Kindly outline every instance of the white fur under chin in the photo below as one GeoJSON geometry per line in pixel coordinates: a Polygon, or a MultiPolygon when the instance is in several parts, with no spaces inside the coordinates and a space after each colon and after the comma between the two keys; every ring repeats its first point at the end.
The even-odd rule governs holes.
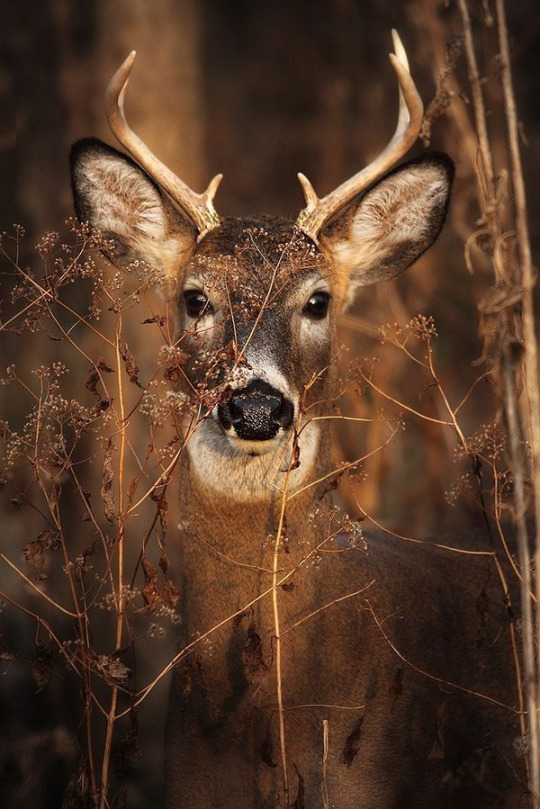
{"type": "MultiPolygon", "coordinates": [[[[248,444],[241,450],[236,450],[233,443],[223,434],[217,442],[214,432],[209,436],[209,425],[206,421],[190,438],[187,444],[192,470],[197,480],[197,484],[213,492],[242,503],[265,500],[281,492],[286,481],[286,471],[290,461],[291,441],[272,441],[275,450],[256,455],[250,455],[248,444]]],[[[318,424],[310,423],[303,429],[299,438],[300,456],[300,465],[289,473],[287,488],[291,493],[309,482],[310,472],[313,470],[319,444],[320,432],[318,424]]]]}

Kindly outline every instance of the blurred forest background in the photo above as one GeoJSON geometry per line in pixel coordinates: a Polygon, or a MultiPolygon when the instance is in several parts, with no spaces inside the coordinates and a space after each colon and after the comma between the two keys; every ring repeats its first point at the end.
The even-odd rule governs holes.
{"type": "MultiPolygon", "coordinates": [[[[19,265],[38,269],[41,260],[34,247],[48,231],[69,232],[64,222],[73,214],[67,158],[72,141],[93,134],[115,145],[105,122],[103,95],[108,80],[131,49],[138,50],[126,105],[129,123],[161,160],[198,191],[216,172],[226,175],[215,201],[218,212],[229,215],[268,213],[295,217],[304,204],[295,173],[304,171],[322,196],[358,170],[380,151],[393,132],[397,111],[397,84],[388,60],[391,27],[398,29],[408,53],[412,72],[426,107],[437,95],[428,147],[447,152],[456,163],[456,179],[448,223],[437,245],[400,279],[365,291],[341,325],[341,339],[348,349],[342,372],[353,357],[376,357],[376,385],[391,398],[380,397],[368,386],[361,397],[353,390],[342,407],[344,413],[394,418],[404,409],[390,399],[443,419],[440,399],[402,351],[379,340],[379,327],[392,322],[404,327],[418,313],[433,316],[439,336],[434,342],[438,377],[452,403],[458,404],[485,370],[476,308],[494,282],[488,261],[478,247],[471,247],[468,269],[464,249],[479,224],[480,210],[476,178],[477,146],[462,38],[462,21],[455,1],[313,0],[307,4],[292,0],[211,2],[207,0],[42,0],[38,3],[3,3],[0,81],[5,108],[0,119],[0,231],[11,231],[14,222],[26,229],[18,254],[19,265]]],[[[39,690],[27,660],[33,659],[36,623],[8,606],[4,608],[2,645],[17,655],[0,660],[0,802],[4,809],[57,807],[78,765],[76,741],[81,719],[78,697],[60,677],[39,690]]],[[[384,524],[409,535],[429,535],[476,524],[481,516],[475,496],[449,497],[462,472],[456,460],[456,436],[431,422],[405,414],[406,429],[362,466],[362,474],[342,488],[345,506],[355,518],[363,509],[384,524]]],[[[507,8],[534,256],[540,247],[539,204],[535,194],[540,172],[540,10],[535,0],[519,0],[507,8]]],[[[502,184],[508,167],[504,113],[490,0],[468,3],[482,75],[497,173],[502,184]]],[[[129,768],[129,807],[160,805],[161,734],[167,686],[162,683],[142,706],[139,715],[141,759],[129,768]]],[[[0,377],[13,361],[28,371],[56,360],[59,344],[39,334],[3,335],[0,347],[0,377]]],[[[36,516],[28,513],[6,488],[0,511],[3,551],[22,568],[22,547],[40,531],[36,516]]],[[[470,436],[500,419],[500,404],[493,386],[484,379],[460,413],[462,431],[470,436]]],[[[342,429],[336,452],[348,461],[370,453],[385,441],[385,421],[360,430],[356,424],[342,429]]],[[[160,336],[138,327],[128,323],[129,345],[144,376],[160,348],[160,336]]],[[[13,385],[0,388],[2,419],[16,425],[25,407],[13,385]]],[[[164,663],[174,654],[174,627],[149,652],[164,663]]],[[[8,309],[13,277],[3,269],[1,293],[8,309]]],[[[24,600],[28,590],[21,581],[9,591],[24,600]]],[[[174,530],[169,530],[168,551],[174,570],[174,530]]],[[[69,384],[81,387],[89,369],[85,367],[69,384]]],[[[421,141],[411,156],[424,151],[421,141]]]]}

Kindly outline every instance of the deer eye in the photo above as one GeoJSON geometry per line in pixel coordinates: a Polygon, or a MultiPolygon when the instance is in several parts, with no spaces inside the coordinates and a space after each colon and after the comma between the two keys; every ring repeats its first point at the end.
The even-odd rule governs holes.
{"type": "Polygon", "coordinates": [[[327,316],[330,300],[330,294],[325,291],[320,291],[313,294],[308,301],[303,310],[303,314],[304,314],[311,319],[316,320],[321,320],[327,316]]]}
{"type": "Polygon", "coordinates": [[[188,316],[195,318],[201,317],[204,314],[208,314],[212,312],[212,308],[206,296],[199,290],[186,290],[183,295],[188,316]]]}

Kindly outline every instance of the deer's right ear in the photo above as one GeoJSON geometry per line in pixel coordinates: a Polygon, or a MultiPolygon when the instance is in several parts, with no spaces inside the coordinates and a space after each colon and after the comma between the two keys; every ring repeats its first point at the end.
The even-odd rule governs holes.
{"type": "Polygon", "coordinates": [[[138,165],[129,158],[97,139],[83,139],[73,145],[70,156],[72,184],[76,212],[80,222],[87,222],[102,234],[112,246],[106,252],[107,258],[123,270],[135,261],[140,261],[175,279],[195,249],[197,234],[194,225],[177,210],[159,188],[138,165]]]}

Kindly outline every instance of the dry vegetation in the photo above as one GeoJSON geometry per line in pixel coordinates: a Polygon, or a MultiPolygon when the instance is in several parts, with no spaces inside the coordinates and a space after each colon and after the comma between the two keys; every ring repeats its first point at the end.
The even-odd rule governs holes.
{"type": "MultiPolygon", "coordinates": [[[[154,293],[163,281],[144,265],[120,275],[99,259],[100,237],[73,223],[67,235],[48,234],[39,243],[33,270],[21,261],[25,236],[21,227],[3,235],[0,251],[3,286],[11,291],[2,310],[1,332],[11,359],[2,374],[2,502],[3,538],[0,554],[2,617],[0,664],[8,680],[30,670],[34,683],[21,679],[28,691],[54,694],[49,705],[69,704],[49,733],[30,732],[16,744],[0,746],[0,761],[8,787],[4,807],[32,806],[31,796],[58,766],[65,777],[63,807],[126,807],[127,781],[138,754],[138,715],[185,649],[173,654],[179,594],[171,568],[175,519],[175,467],[189,437],[224,390],[214,380],[235,358],[224,354],[213,358],[205,385],[187,397],[177,389],[186,359],[167,302],[173,296],[154,293]],[[48,760],[42,772],[35,766],[41,754],[48,760]]],[[[425,139],[440,114],[455,129],[476,171],[480,205],[475,230],[465,243],[465,261],[472,272],[492,270],[492,282],[478,301],[484,351],[465,387],[444,379],[444,339],[429,313],[381,327],[350,316],[344,319],[343,386],[333,412],[342,425],[342,443],[350,446],[352,430],[359,435],[329,484],[338,487],[350,513],[396,531],[407,522],[386,519],[385,482],[392,473],[391,453],[403,451],[402,430],[426,440],[427,451],[415,461],[436,481],[431,495],[439,510],[454,508],[460,522],[476,514],[492,537],[494,560],[507,593],[520,701],[523,755],[528,757],[532,807],[540,807],[539,657],[537,631],[540,595],[540,431],[532,269],[503,3],[498,0],[488,33],[497,56],[496,66],[478,64],[466,2],[459,0],[464,36],[446,48],[438,20],[431,20],[434,42],[439,42],[440,80],[437,97],[428,109],[425,139]],[[485,110],[485,84],[480,77],[488,73],[501,85],[504,105],[496,112],[507,125],[508,165],[495,156],[485,110]],[[462,49],[467,60],[474,128],[459,102],[454,67],[462,49]],[[359,334],[377,336],[376,356],[350,360],[359,334]],[[517,525],[518,554],[509,549],[508,521],[517,525]],[[498,560],[509,559],[513,580],[506,580],[498,560]],[[522,620],[510,594],[520,588],[522,620]],[[399,380],[409,377],[404,394],[399,380]]],[[[273,593],[280,583],[277,533],[273,593]]],[[[400,291],[391,290],[392,311],[401,311],[400,291]]]]}

